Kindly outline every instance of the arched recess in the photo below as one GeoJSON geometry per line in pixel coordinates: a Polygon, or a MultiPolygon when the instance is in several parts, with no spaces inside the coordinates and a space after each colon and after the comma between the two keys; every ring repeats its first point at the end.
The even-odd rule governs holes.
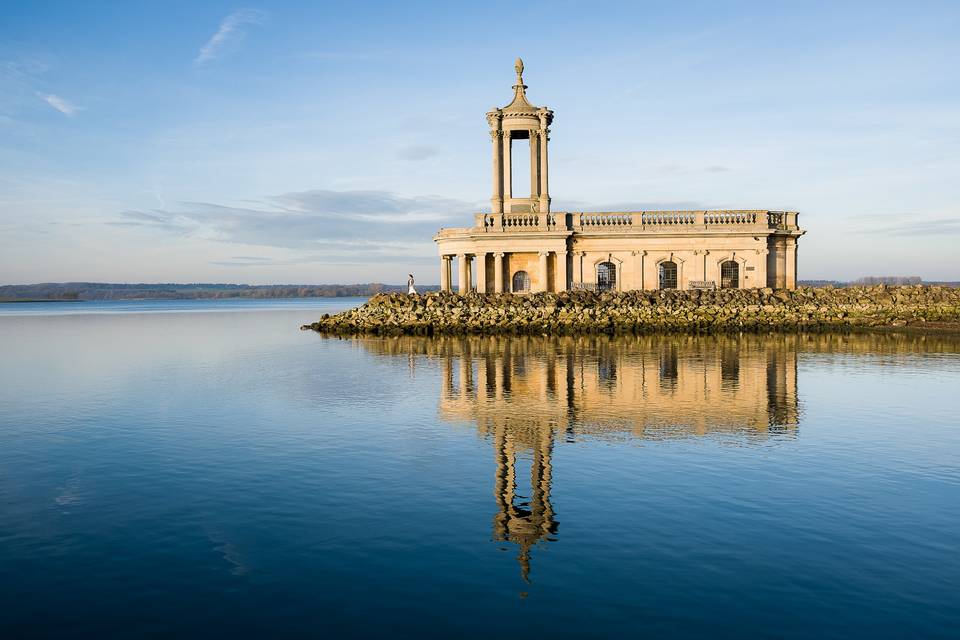
{"type": "Polygon", "coordinates": [[[600,291],[606,291],[617,290],[618,279],[617,274],[617,268],[615,264],[609,261],[605,261],[598,264],[596,268],[596,275],[597,289],[600,291]]]}
{"type": "Polygon", "coordinates": [[[607,255],[598,258],[593,261],[593,267],[594,283],[597,289],[601,290],[600,282],[599,278],[600,274],[601,265],[605,264],[612,265],[614,270],[614,276],[613,287],[605,290],[611,290],[618,291],[622,290],[623,261],[609,252],[607,255]]]}
{"type": "Polygon", "coordinates": [[[684,261],[672,253],[663,257],[656,261],[655,266],[657,277],[657,289],[669,288],[683,289],[683,267],[684,261]],[[674,266],[675,279],[668,280],[666,284],[672,284],[673,286],[664,287],[664,282],[663,278],[665,269],[668,273],[671,268],[669,264],[674,266]]]}
{"type": "Polygon", "coordinates": [[[718,288],[744,288],[746,266],[748,261],[735,252],[721,257],[715,261],[717,284],[718,288]],[[725,286],[724,279],[724,263],[733,263],[737,265],[736,274],[736,282],[735,286],[725,286]]]}
{"type": "Polygon", "coordinates": [[[529,275],[526,271],[521,270],[514,273],[511,280],[511,291],[515,293],[528,293],[531,289],[531,283],[529,275]]]}

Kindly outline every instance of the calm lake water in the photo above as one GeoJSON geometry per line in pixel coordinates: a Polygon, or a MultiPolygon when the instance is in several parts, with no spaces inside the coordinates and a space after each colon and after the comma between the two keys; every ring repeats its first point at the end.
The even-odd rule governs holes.
{"type": "Polygon", "coordinates": [[[297,327],[360,300],[146,302],[0,305],[0,634],[84,637],[222,635],[341,637],[500,637],[534,633],[548,637],[955,637],[960,623],[960,342],[952,339],[890,336],[671,337],[555,339],[327,339],[297,327]]]}

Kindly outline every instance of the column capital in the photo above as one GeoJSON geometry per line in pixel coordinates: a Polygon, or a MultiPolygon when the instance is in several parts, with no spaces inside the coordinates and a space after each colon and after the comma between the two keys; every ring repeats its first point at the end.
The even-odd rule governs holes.
{"type": "Polygon", "coordinates": [[[496,252],[495,251],[494,256],[498,258],[502,258],[506,255],[505,252],[496,252]]]}
{"type": "Polygon", "coordinates": [[[549,255],[550,251],[538,251],[538,254],[540,257],[544,257],[549,255]]]}

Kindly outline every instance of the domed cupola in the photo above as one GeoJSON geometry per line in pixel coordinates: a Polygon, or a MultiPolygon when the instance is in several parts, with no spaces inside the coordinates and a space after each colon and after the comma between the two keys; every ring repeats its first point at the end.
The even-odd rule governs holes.
{"type": "Polygon", "coordinates": [[[491,201],[492,213],[531,212],[548,212],[550,205],[548,186],[548,153],[549,127],[553,120],[553,112],[545,107],[538,107],[530,103],[526,96],[527,85],[523,82],[524,65],[519,57],[515,63],[516,81],[513,100],[506,107],[494,109],[486,114],[493,143],[493,194],[491,201]],[[530,187],[528,196],[525,185],[514,184],[511,162],[513,141],[529,140],[530,158],[530,187]]]}

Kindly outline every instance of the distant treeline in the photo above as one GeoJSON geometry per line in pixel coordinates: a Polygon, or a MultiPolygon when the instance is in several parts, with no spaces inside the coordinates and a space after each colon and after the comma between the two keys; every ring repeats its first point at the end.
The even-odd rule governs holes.
{"type": "MultiPolygon", "coordinates": [[[[202,299],[229,298],[288,298],[370,296],[384,292],[406,291],[406,285],[390,285],[379,283],[353,284],[290,285],[261,285],[194,283],[130,284],[71,282],[67,283],[47,283],[24,285],[0,285],[0,300],[118,300],[141,299],[202,299]]],[[[418,291],[437,290],[437,286],[417,286],[418,291]]]]}
{"type": "Polygon", "coordinates": [[[799,280],[797,285],[809,287],[821,287],[832,286],[838,288],[856,286],[872,286],[882,284],[897,286],[914,285],[934,285],[952,287],[960,287],[960,281],[925,281],[921,278],[917,276],[867,276],[851,281],[823,280],[799,280]]]}

